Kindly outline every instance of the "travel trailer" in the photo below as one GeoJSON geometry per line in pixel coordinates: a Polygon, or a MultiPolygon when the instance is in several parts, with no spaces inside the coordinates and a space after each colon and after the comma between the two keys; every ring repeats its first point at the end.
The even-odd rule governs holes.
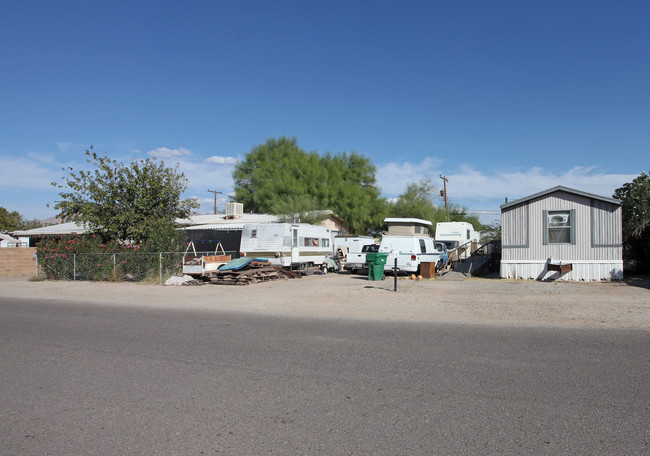
{"type": "Polygon", "coordinates": [[[247,224],[243,226],[241,239],[240,254],[244,257],[267,258],[272,265],[280,266],[289,268],[296,267],[322,266],[325,261],[325,257],[332,253],[332,234],[329,228],[299,223],[295,224],[289,223],[270,223],[266,224],[247,224]]]}
{"type": "Polygon", "coordinates": [[[420,265],[424,262],[436,264],[437,269],[441,266],[440,254],[435,247],[433,238],[429,236],[429,227],[433,224],[429,221],[412,218],[388,218],[384,220],[388,227],[388,233],[382,237],[379,252],[388,254],[385,269],[388,273],[395,267],[395,259],[397,259],[397,273],[415,273],[420,272],[420,265]]]}
{"type": "Polygon", "coordinates": [[[373,237],[369,236],[357,236],[347,235],[345,236],[336,236],[334,239],[334,251],[341,256],[345,256],[348,252],[353,252],[357,253],[362,251],[363,247],[366,245],[373,244],[375,241],[373,237]]]}
{"type": "Polygon", "coordinates": [[[480,233],[476,231],[471,223],[467,222],[440,222],[436,224],[435,241],[444,242],[449,251],[453,251],[459,260],[465,259],[471,256],[472,250],[477,248],[480,240],[480,233]]]}

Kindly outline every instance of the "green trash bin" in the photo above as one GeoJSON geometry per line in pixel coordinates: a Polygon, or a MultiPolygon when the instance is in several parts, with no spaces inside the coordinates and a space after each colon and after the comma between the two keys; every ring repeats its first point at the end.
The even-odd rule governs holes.
{"type": "Polygon", "coordinates": [[[382,280],[385,278],[384,274],[384,270],[388,255],[389,254],[384,253],[374,252],[370,252],[366,254],[366,261],[368,265],[368,280],[379,281],[377,280],[382,280]]]}

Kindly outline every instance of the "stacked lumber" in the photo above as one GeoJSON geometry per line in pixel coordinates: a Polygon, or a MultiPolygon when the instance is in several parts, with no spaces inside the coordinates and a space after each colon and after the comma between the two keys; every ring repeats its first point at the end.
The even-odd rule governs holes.
{"type": "Polygon", "coordinates": [[[246,285],[275,280],[285,280],[292,278],[301,277],[297,273],[285,270],[279,266],[272,266],[267,262],[260,262],[252,261],[242,268],[238,269],[220,270],[211,274],[210,283],[216,284],[237,285],[246,285]]]}

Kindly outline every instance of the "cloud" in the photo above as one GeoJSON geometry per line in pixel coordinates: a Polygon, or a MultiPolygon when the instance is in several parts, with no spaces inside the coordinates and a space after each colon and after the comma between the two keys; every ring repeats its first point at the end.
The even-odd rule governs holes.
{"type": "Polygon", "coordinates": [[[424,179],[430,179],[435,183],[434,179],[439,179],[438,175],[441,161],[431,158],[426,158],[418,163],[408,161],[400,163],[392,162],[382,166],[378,166],[376,175],[378,184],[383,194],[389,197],[396,197],[404,191],[409,183],[418,182],[424,179]]]}
{"type": "Polygon", "coordinates": [[[441,175],[448,177],[447,188],[450,198],[456,197],[463,198],[471,197],[479,199],[508,197],[514,199],[522,197],[560,185],[604,196],[611,196],[614,190],[638,176],[634,174],[607,173],[594,167],[575,167],[564,171],[556,172],[539,167],[533,167],[526,169],[479,169],[469,165],[461,166],[460,171],[453,174],[445,173],[441,166],[441,162],[427,158],[419,162],[388,163],[377,168],[377,183],[386,197],[393,197],[402,193],[408,184],[429,178],[436,186],[442,187],[441,175]]]}
{"type": "Polygon", "coordinates": [[[182,157],[187,156],[191,156],[192,152],[189,150],[184,148],[172,149],[165,147],[160,147],[150,151],[147,154],[153,157],[161,159],[168,159],[182,157]]]}
{"type": "MultiPolygon", "coordinates": [[[[448,178],[447,187],[448,201],[464,207],[471,213],[481,214],[485,212],[490,214],[481,216],[481,221],[485,223],[499,218],[500,206],[507,199],[512,201],[559,185],[611,198],[614,190],[638,176],[634,174],[609,173],[593,167],[577,167],[557,172],[538,167],[523,169],[480,169],[467,165],[461,166],[459,172],[448,174],[442,169],[441,162],[427,158],[419,162],[389,163],[377,168],[377,182],[384,196],[388,198],[394,198],[403,192],[409,183],[418,182],[423,179],[429,179],[440,188],[443,184],[440,175],[444,175],[448,178]]],[[[441,204],[443,199],[438,197],[434,203],[441,204]]]]}
{"type": "Polygon", "coordinates": [[[554,172],[537,167],[527,169],[511,170],[481,171],[468,166],[463,166],[460,173],[449,176],[448,191],[450,195],[456,194],[461,197],[492,198],[503,198],[507,197],[511,200],[523,197],[560,185],[603,196],[611,196],[615,189],[634,179],[637,175],[608,173],[598,170],[593,167],[575,167],[562,172],[554,172]]]}
{"type": "Polygon", "coordinates": [[[211,156],[205,160],[205,162],[218,165],[234,165],[238,164],[240,160],[234,157],[211,156]]]}
{"type": "Polygon", "coordinates": [[[9,189],[20,189],[35,190],[52,189],[51,182],[60,178],[61,170],[59,166],[47,166],[56,164],[48,161],[38,160],[36,154],[30,154],[29,158],[8,156],[0,156],[0,184],[0,188],[9,189]]]}

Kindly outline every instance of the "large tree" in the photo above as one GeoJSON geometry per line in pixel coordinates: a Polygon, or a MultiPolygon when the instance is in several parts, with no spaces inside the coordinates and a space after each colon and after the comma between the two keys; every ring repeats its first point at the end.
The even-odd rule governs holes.
{"type": "Polygon", "coordinates": [[[179,173],[177,168],[169,168],[162,162],[150,159],[132,161],[128,166],[104,156],[98,155],[92,146],[85,153],[87,162],[95,168],[91,171],[67,169],[68,174],[60,183],[54,182],[53,185],[61,189],[60,195],[61,200],[54,206],[65,219],[87,224],[92,231],[99,234],[106,240],[131,240],[137,242],[149,241],[153,248],[164,249],[167,243],[174,237],[175,219],[189,216],[193,208],[199,207],[194,199],[182,199],[182,194],[188,182],[183,173],[179,173]]]}
{"type": "Polygon", "coordinates": [[[8,211],[5,207],[0,207],[0,230],[5,231],[12,231],[16,230],[20,228],[22,223],[22,218],[18,211],[8,211]]]}
{"type": "Polygon", "coordinates": [[[637,272],[646,273],[650,272],[650,176],[642,172],[637,178],[615,190],[613,197],[622,200],[622,225],[624,248],[624,255],[635,267],[637,272]]]}
{"type": "Polygon", "coordinates": [[[23,230],[40,227],[42,223],[36,219],[30,220],[25,220],[23,216],[17,211],[10,211],[3,207],[0,207],[0,231],[8,231],[23,230]]]}
{"type": "Polygon", "coordinates": [[[385,211],[385,203],[376,184],[375,174],[376,169],[370,160],[357,153],[329,154],[321,155],[315,152],[305,152],[298,144],[296,138],[281,137],[277,139],[272,138],[252,149],[234,169],[235,199],[248,210],[286,215],[330,209],[346,221],[350,230],[356,233],[364,233],[381,225],[385,211]]]}

